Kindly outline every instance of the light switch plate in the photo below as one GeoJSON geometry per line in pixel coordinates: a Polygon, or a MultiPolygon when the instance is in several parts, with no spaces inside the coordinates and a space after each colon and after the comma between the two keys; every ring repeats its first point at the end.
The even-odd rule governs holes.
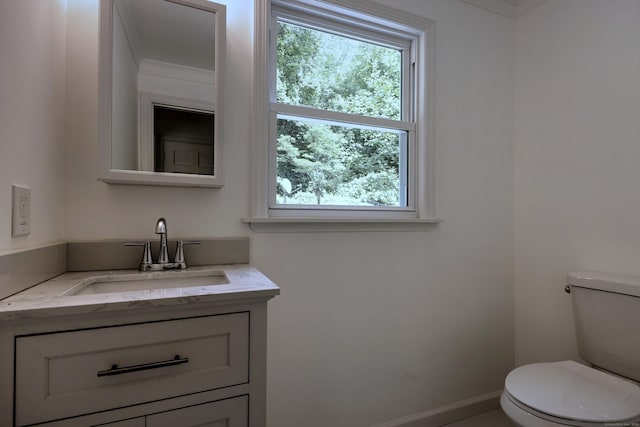
{"type": "Polygon", "coordinates": [[[30,234],[31,216],[31,188],[16,185],[12,185],[12,236],[21,236],[30,234]]]}

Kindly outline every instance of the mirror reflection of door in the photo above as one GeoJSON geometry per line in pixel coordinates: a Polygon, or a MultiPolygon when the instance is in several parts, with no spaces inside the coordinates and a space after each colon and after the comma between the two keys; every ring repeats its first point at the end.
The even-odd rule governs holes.
{"type": "Polygon", "coordinates": [[[154,172],[170,172],[194,174],[214,175],[214,152],[213,148],[214,128],[214,114],[206,112],[187,110],[155,105],[154,110],[154,172]]]}

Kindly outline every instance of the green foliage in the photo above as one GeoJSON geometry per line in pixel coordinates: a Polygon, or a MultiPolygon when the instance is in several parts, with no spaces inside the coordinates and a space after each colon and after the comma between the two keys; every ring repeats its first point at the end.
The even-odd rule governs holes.
{"type": "MultiPolygon", "coordinates": [[[[277,142],[277,177],[280,183],[285,179],[291,183],[289,193],[282,184],[278,186],[278,203],[341,205],[374,205],[399,206],[399,133],[297,120],[279,119],[277,142]]],[[[277,45],[277,98],[279,102],[354,114],[400,120],[401,53],[396,50],[284,22],[279,22],[277,45]]]]}
{"type": "Polygon", "coordinates": [[[277,54],[277,83],[278,101],[293,104],[298,104],[309,96],[310,88],[303,83],[305,76],[313,74],[314,70],[313,60],[319,48],[319,40],[314,31],[307,28],[288,24],[280,24],[278,28],[277,54]]]}
{"type": "Polygon", "coordinates": [[[343,190],[349,197],[355,200],[359,200],[364,204],[371,205],[388,206],[397,205],[399,192],[398,183],[398,176],[387,171],[368,174],[364,176],[356,178],[347,184],[343,190]]]}

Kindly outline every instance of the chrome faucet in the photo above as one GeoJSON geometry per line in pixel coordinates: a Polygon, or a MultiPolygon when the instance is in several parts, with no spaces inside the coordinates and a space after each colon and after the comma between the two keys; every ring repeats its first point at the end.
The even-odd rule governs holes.
{"type": "Polygon", "coordinates": [[[169,264],[169,259],[167,243],[167,229],[166,222],[165,218],[159,218],[156,225],[155,233],[160,235],[160,255],[159,253],[157,264],[164,265],[169,264]]]}
{"type": "Polygon", "coordinates": [[[157,260],[157,263],[153,263],[150,241],[136,242],[131,242],[125,243],[125,246],[144,246],[143,256],[139,268],[140,271],[158,271],[170,269],[178,269],[182,270],[187,269],[187,265],[184,254],[184,245],[199,244],[199,241],[176,241],[176,249],[174,262],[169,262],[168,246],[167,239],[167,226],[165,218],[159,218],[156,224],[155,233],[160,235],[160,253],[157,260]]]}

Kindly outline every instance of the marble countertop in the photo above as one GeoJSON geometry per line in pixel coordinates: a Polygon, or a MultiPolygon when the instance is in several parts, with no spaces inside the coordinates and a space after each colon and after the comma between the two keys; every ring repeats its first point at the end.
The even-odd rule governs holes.
{"type": "Polygon", "coordinates": [[[0,300],[0,320],[37,318],[64,315],[133,309],[144,307],[176,306],[184,304],[211,303],[254,298],[270,298],[279,294],[280,288],[256,269],[246,264],[216,265],[192,267],[184,271],[146,272],[142,273],[135,270],[68,272],[39,284],[7,298],[0,300]],[[104,283],[113,282],[127,278],[186,278],[203,275],[212,272],[223,272],[229,283],[119,292],[71,295],[73,292],[93,283],[98,279],[104,283]]]}

